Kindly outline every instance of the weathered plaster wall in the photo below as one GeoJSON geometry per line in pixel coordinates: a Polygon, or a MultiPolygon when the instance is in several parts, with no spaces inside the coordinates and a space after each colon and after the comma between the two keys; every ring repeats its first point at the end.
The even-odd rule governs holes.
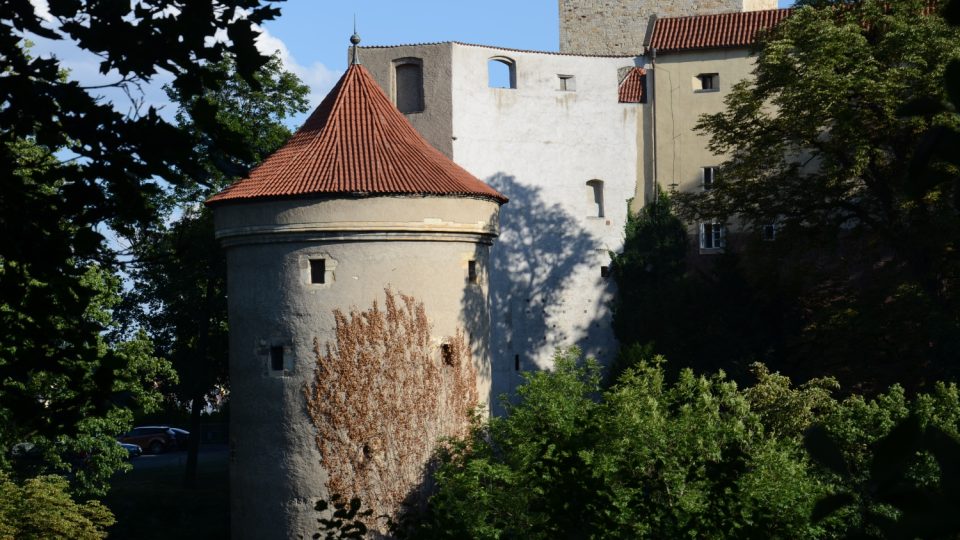
{"type": "MultiPolygon", "coordinates": [[[[612,281],[601,276],[601,266],[609,266],[609,252],[621,248],[628,198],[640,206],[650,190],[652,169],[644,151],[651,150],[649,133],[642,127],[650,112],[646,104],[618,104],[619,70],[642,64],[640,57],[593,57],[518,51],[453,43],[451,47],[450,81],[435,81],[442,86],[451,85],[450,96],[452,156],[456,162],[512,199],[501,211],[501,236],[492,250],[490,268],[492,328],[492,403],[502,393],[510,392],[521,380],[520,371],[550,367],[553,353],[557,346],[578,345],[604,362],[611,362],[617,346],[611,331],[609,305],[612,298],[612,281]],[[510,58],[515,64],[516,89],[488,88],[487,61],[492,57],[510,58]],[[598,217],[593,191],[586,183],[591,180],[603,181],[604,217],[598,217]],[[560,91],[560,75],[573,75],[575,91],[560,91]]],[[[365,64],[378,81],[388,80],[392,61],[402,55],[428,57],[439,45],[376,49],[376,56],[364,51],[365,64]]],[[[434,126],[415,125],[424,132],[438,133],[434,126]]],[[[441,107],[427,100],[426,109],[441,107]]]]}
{"type": "Polygon", "coordinates": [[[486,47],[453,45],[453,153],[455,161],[512,199],[501,211],[501,239],[493,250],[491,263],[492,351],[494,395],[511,391],[520,380],[519,370],[551,368],[553,351],[559,346],[579,345],[589,354],[608,364],[616,353],[608,306],[612,298],[613,281],[601,276],[601,267],[609,265],[609,252],[621,249],[628,200],[636,195],[637,186],[645,183],[638,146],[645,104],[618,104],[618,68],[638,65],[635,57],[606,58],[510,51],[486,47]],[[508,57],[515,62],[516,89],[488,88],[487,61],[492,56],[508,57]],[[604,215],[600,217],[589,180],[602,180],[604,215]],[[560,91],[559,74],[574,76],[576,91],[560,91]]]}
{"type": "Polygon", "coordinates": [[[708,137],[693,130],[701,115],[723,111],[723,101],[734,84],[750,76],[755,62],[746,49],[727,49],[664,54],[657,56],[654,72],[655,90],[657,157],[658,181],[663,189],[669,189],[671,184],[676,184],[676,189],[684,191],[701,190],[701,167],[720,165],[724,158],[716,156],[707,149],[708,137]],[[719,77],[719,88],[714,91],[699,90],[697,74],[717,73],[719,77]]]}
{"type": "MultiPolygon", "coordinates": [[[[227,249],[230,329],[231,417],[231,516],[234,539],[309,538],[316,529],[315,500],[329,497],[325,487],[327,473],[315,443],[316,432],[307,414],[305,390],[312,381],[315,365],[314,338],[321,344],[335,341],[333,309],[367,308],[375,299],[382,304],[385,286],[423,300],[436,339],[454,335],[458,326],[464,327],[475,343],[485,342],[489,327],[486,281],[489,247],[496,229],[497,203],[479,199],[377,197],[368,199],[312,201],[305,200],[223,205],[215,209],[217,232],[227,249]],[[309,258],[324,258],[327,262],[328,284],[310,284],[309,258]],[[270,347],[284,346],[284,371],[271,370],[270,347]],[[480,284],[468,284],[468,262],[474,259],[481,270],[480,284]]],[[[479,373],[478,390],[482,396],[489,393],[490,367],[485,348],[474,346],[474,360],[479,373]]]]}
{"type": "Polygon", "coordinates": [[[747,11],[778,8],[775,0],[558,0],[560,17],[560,51],[581,54],[641,54],[648,27],[649,19],[653,14],[659,17],[672,17],[740,11],[747,11]]]}
{"type": "Polygon", "coordinates": [[[361,48],[360,53],[361,61],[371,72],[377,82],[396,104],[396,73],[393,67],[395,59],[414,58],[422,60],[424,95],[424,111],[409,113],[405,115],[418,131],[436,148],[448,157],[452,157],[451,122],[451,43],[437,43],[439,44],[361,48]]]}

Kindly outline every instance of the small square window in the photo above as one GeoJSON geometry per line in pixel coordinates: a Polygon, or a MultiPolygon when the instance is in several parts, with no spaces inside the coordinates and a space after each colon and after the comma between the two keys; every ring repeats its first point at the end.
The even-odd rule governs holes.
{"type": "Polygon", "coordinates": [[[715,184],[718,170],[718,167],[709,167],[702,167],[702,181],[701,185],[704,190],[709,190],[713,188],[715,184]]]}
{"type": "Polygon", "coordinates": [[[700,248],[706,250],[713,250],[725,248],[725,225],[718,223],[700,223],[700,248]]]}
{"type": "Polygon", "coordinates": [[[766,224],[762,226],[761,236],[763,241],[771,241],[775,240],[776,236],[776,224],[766,224]]]}
{"type": "Polygon", "coordinates": [[[600,269],[600,273],[602,278],[608,278],[610,275],[610,267],[608,266],[601,266],[600,269]]]}
{"type": "Polygon", "coordinates": [[[559,91],[576,91],[575,79],[574,75],[558,75],[559,81],[559,91]]]}
{"type": "Polygon", "coordinates": [[[694,91],[715,91],[719,90],[719,73],[703,73],[697,75],[694,79],[694,91]]]}
{"type": "Polygon", "coordinates": [[[312,259],[309,261],[310,265],[310,275],[311,283],[316,284],[324,284],[325,282],[326,265],[324,259],[312,259]]]}

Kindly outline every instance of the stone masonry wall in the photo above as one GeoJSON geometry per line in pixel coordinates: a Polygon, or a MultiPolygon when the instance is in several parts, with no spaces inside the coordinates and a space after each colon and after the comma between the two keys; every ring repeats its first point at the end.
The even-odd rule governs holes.
{"type": "Polygon", "coordinates": [[[580,54],[639,55],[643,53],[643,43],[647,32],[649,17],[654,14],[660,17],[674,17],[750,10],[773,9],[777,7],[777,0],[558,0],[560,20],[560,52],[580,54]]]}

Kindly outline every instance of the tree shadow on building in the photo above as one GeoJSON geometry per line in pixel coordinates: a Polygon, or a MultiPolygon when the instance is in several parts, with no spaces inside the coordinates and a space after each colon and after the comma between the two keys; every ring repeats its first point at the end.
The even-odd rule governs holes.
{"type": "Polygon", "coordinates": [[[604,332],[609,335],[612,349],[612,333],[605,313],[613,284],[606,280],[587,305],[576,305],[568,299],[574,285],[570,277],[588,267],[595,267],[598,275],[608,256],[599,240],[588,232],[578,220],[559,205],[546,202],[542,187],[520,184],[513,176],[500,173],[486,179],[487,183],[509,198],[510,202],[502,207],[500,215],[500,236],[489,250],[488,273],[484,276],[489,292],[489,309],[482,287],[469,288],[463,300],[464,325],[468,332],[479,334],[489,327],[491,337],[488,348],[474,340],[474,353],[481,358],[487,355],[492,360],[489,373],[491,410],[495,415],[503,412],[499,397],[511,393],[522,380],[522,371],[547,367],[557,346],[582,345],[602,341],[604,332]],[[574,317],[580,321],[576,324],[564,323],[574,317]]]}

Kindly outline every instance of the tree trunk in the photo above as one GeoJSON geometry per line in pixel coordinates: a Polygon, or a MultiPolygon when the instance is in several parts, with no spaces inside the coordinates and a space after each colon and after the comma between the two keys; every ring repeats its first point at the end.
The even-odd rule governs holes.
{"type": "Polygon", "coordinates": [[[208,368],[209,328],[212,315],[212,297],[215,292],[214,284],[215,280],[212,263],[208,268],[206,288],[198,319],[198,337],[195,350],[194,361],[190,369],[192,373],[190,436],[188,443],[187,456],[184,477],[184,487],[190,489],[196,488],[197,483],[197,470],[201,433],[201,414],[205,404],[206,383],[208,368]]]}

